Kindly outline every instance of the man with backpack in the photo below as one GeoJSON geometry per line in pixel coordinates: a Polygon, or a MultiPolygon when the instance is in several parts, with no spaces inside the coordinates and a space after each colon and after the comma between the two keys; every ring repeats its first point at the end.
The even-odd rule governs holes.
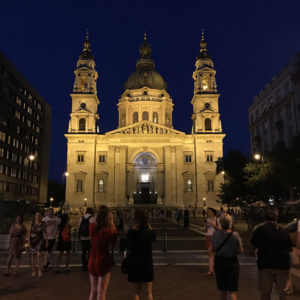
{"type": "Polygon", "coordinates": [[[95,223],[94,212],[92,208],[88,207],[85,214],[80,218],[78,226],[79,230],[79,237],[81,241],[82,251],[82,269],[84,270],[88,270],[88,259],[91,246],[90,241],[89,228],[89,224],[91,223],[95,223]]]}

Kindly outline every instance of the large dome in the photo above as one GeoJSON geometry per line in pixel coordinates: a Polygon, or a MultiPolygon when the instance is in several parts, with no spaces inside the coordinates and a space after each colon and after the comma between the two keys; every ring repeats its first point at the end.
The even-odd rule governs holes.
{"type": "Polygon", "coordinates": [[[124,89],[138,89],[146,86],[147,87],[154,89],[166,89],[166,83],[162,77],[155,69],[145,68],[137,68],[128,78],[124,85],[124,89]]]}
{"type": "Polygon", "coordinates": [[[124,89],[138,89],[144,87],[149,87],[149,88],[162,90],[167,88],[167,85],[162,76],[155,70],[155,66],[153,61],[151,58],[151,47],[147,42],[145,37],[144,41],[139,50],[140,54],[140,58],[137,62],[136,66],[136,70],[129,76],[124,85],[124,89]]]}

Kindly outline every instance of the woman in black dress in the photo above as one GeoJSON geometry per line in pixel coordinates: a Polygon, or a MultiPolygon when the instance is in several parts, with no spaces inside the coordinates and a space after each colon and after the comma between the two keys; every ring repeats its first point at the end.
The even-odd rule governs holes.
{"type": "Polygon", "coordinates": [[[144,294],[147,300],[153,300],[152,293],[153,271],[152,247],[152,243],[156,238],[155,233],[152,229],[149,223],[145,213],[141,211],[137,211],[135,214],[135,224],[133,228],[129,230],[127,236],[129,252],[128,257],[129,266],[128,271],[128,281],[134,284],[134,300],[141,300],[144,294]]]}

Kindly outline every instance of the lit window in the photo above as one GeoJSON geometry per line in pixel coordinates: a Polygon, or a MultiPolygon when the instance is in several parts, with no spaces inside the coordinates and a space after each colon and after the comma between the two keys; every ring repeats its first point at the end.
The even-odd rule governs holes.
{"type": "Polygon", "coordinates": [[[84,155],[81,154],[77,156],[77,162],[84,162],[84,155]]]}
{"type": "Polygon", "coordinates": [[[158,123],[158,114],[159,113],[155,112],[153,114],[153,121],[154,123],[158,123]]]}
{"type": "Polygon", "coordinates": [[[98,183],[98,191],[100,192],[104,192],[104,183],[103,179],[100,179],[98,183]]]}
{"type": "Polygon", "coordinates": [[[186,183],[187,187],[187,192],[192,192],[192,180],[190,179],[188,179],[186,183]]]}
{"type": "Polygon", "coordinates": [[[20,119],[20,115],[21,116],[19,111],[16,110],[15,113],[15,117],[18,119],[20,119]]]}
{"type": "Polygon", "coordinates": [[[83,190],[83,184],[82,180],[77,180],[76,188],[76,192],[82,192],[83,190]]]}
{"type": "Polygon", "coordinates": [[[16,162],[18,157],[15,153],[12,153],[11,160],[14,162],[16,162]]]}
{"type": "Polygon", "coordinates": [[[5,142],[6,138],[6,133],[5,133],[1,131],[0,132],[0,140],[4,142],[5,142]]]}
{"type": "Polygon", "coordinates": [[[17,175],[16,169],[12,168],[11,169],[11,177],[16,177],[17,175]]]}

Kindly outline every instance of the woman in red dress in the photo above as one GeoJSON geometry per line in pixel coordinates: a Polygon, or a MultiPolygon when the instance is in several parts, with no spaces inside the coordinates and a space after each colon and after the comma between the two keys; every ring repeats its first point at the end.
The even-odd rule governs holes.
{"type": "Polygon", "coordinates": [[[91,289],[90,293],[89,300],[106,300],[106,292],[109,284],[110,278],[110,271],[112,264],[112,258],[109,251],[110,247],[116,243],[117,237],[117,232],[113,220],[113,216],[106,206],[101,206],[98,212],[97,218],[95,223],[89,225],[89,229],[91,241],[91,247],[88,265],[88,268],[90,276],[91,289]]]}

